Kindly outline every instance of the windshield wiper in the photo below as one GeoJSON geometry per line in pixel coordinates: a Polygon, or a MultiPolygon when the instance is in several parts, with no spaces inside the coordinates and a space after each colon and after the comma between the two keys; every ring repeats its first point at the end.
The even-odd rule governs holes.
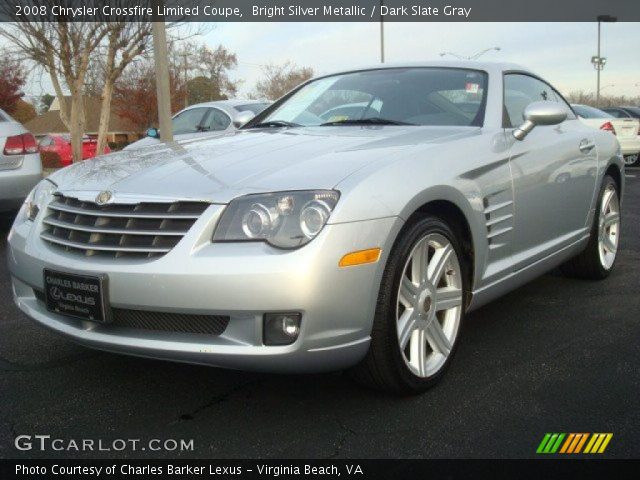
{"type": "Polygon", "coordinates": [[[269,120],[271,121],[266,121],[253,125],[248,128],[259,128],[280,127],[298,127],[302,125],[295,123],[282,120],[269,120]]]}
{"type": "Polygon", "coordinates": [[[415,125],[415,124],[388,119],[377,117],[371,117],[373,118],[353,119],[346,119],[334,121],[323,123],[319,126],[353,125],[415,125]]]}

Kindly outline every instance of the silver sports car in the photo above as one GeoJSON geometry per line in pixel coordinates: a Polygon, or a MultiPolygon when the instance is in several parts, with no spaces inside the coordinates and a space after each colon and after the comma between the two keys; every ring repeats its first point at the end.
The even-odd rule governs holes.
{"type": "Polygon", "coordinates": [[[621,233],[620,212],[625,167],[616,136],[583,125],[557,90],[536,75],[516,65],[469,62],[433,62],[357,69],[312,79],[279,100],[239,130],[217,138],[160,144],[136,151],[112,154],[63,169],[37,185],[25,203],[9,235],[8,261],[16,304],[35,321],[86,346],[127,354],[238,369],[291,372],[349,369],[356,379],[376,387],[407,393],[421,391],[436,382],[451,362],[466,313],[559,265],[569,276],[604,279],[613,269],[621,233]]]}

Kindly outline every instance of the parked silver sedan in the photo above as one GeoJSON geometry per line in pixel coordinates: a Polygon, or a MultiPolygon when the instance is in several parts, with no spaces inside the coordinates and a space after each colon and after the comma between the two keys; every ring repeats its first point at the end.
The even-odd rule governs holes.
{"type": "MultiPolygon", "coordinates": [[[[226,133],[234,130],[253,118],[257,114],[269,106],[270,102],[263,100],[249,100],[233,99],[208,102],[191,105],[175,114],[172,119],[172,127],[175,140],[184,140],[205,135],[209,136],[226,133]]],[[[149,128],[145,137],[126,146],[124,150],[131,150],[159,143],[162,137],[158,129],[149,128]]]]}
{"type": "Polygon", "coordinates": [[[8,211],[14,211],[18,209],[34,186],[42,179],[42,167],[38,145],[35,137],[18,122],[1,109],[0,111],[0,213],[8,211]]]}
{"type": "Polygon", "coordinates": [[[39,184],[17,218],[9,236],[8,260],[17,305],[37,322],[86,346],[134,355],[238,369],[291,372],[349,369],[357,380],[376,387],[405,393],[422,391],[439,379],[453,358],[465,314],[559,265],[570,276],[603,280],[614,267],[621,232],[620,211],[625,165],[615,136],[583,125],[557,90],[536,75],[517,65],[473,62],[443,62],[362,68],[312,79],[275,103],[237,132],[217,138],[162,144],[138,151],[113,154],[66,168],[39,184]]]}

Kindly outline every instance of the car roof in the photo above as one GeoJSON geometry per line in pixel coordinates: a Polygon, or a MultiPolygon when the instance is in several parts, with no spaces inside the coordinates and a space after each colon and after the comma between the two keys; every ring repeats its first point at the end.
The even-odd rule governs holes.
{"type": "Polygon", "coordinates": [[[270,103],[270,101],[262,99],[258,100],[254,99],[229,99],[227,100],[222,100],[216,101],[206,102],[190,105],[183,110],[186,110],[191,108],[202,107],[233,107],[241,105],[259,104],[270,103]]]}
{"type": "Polygon", "coordinates": [[[453,68],[459,68],[488,71],[489,73],[498,74],[505,71],[519,71],[529,73],[536,75],[533,71],[518,64],[505,62],[495,62],[468,60],[434,60],[430,61],[414,62],[383,63],[368,65],[351,69],[332,72],[324,75],[321,75],[317,78],[344,73],[355,72],[365,70],[402,68],[430,67],[453,68]]]}

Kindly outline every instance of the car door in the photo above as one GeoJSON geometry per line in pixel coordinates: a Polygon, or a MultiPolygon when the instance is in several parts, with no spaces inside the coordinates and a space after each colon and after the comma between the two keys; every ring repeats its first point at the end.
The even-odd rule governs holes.
{"type": "Polygon", "coordinates": [[[515,268],[519,269],[545,257],[578,240],[587,232],[586,225],[594,193],[597,170],[597,155],[593,135],[588,128],[581,124],[561,96],[548,84],[533,76],[521,73],[510,73],[504,75],[504,127],[510,130],[523,122],[524,108],[534,101],[554,101],[563,104],[567,110],[568,119],[558,125],[536,127],[521,141],[514,141],[511,149],[510,162],[513,177],[515,210],[513,255],[515,268]]]}

